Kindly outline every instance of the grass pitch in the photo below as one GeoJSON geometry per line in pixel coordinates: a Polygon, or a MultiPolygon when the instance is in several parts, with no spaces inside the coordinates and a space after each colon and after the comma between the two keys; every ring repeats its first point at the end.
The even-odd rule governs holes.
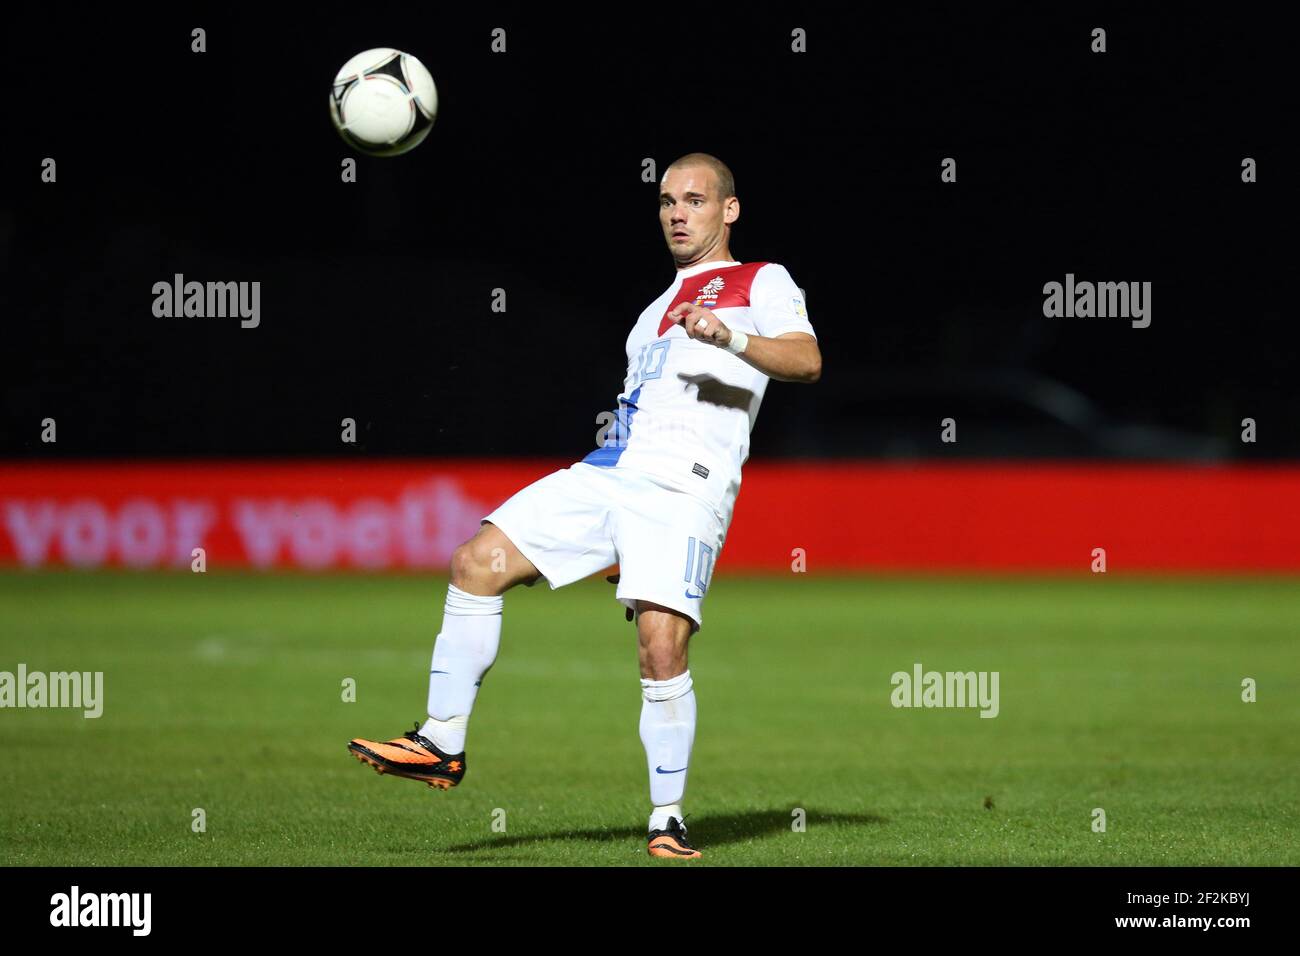
{"type": "Polygon", "coordinates": [[[730,577],[723,572],[711,590],[690,658],[700,714],[686,803],[691,837],[707,856],[690,864],[652,860],[645,855],[646,769],[637,730],[640,706],[634,630],[599,577],[552,593],[544,585],[507,594],[501,656],[485,680],[470,727],[466,782],[446,794],[361,767],[344,749],[351,736],[392,737],[423,718],[427,672],[446,582],[422,577],[104,573],[0,573],[0,671],[104,671],[104,714],[95,720],[70,710],[0,709],[0,865],[905,865],[1300,865],[1300,587],[1294,579],[1129,579],[1088,575],[1077,579],[730,577]],[[1000,714],[983,720],[974,709],[894,709],[890,676],[919,662],[929,671],[999,671],[1000,714]],[[1246,677],[1257,681],[1257,703],[1240,699],[1246,677]],[[1106,811],[1106,832],[1093,831],[1093,808],[1106,811]],[[344,679],[356,680],[356,702],[342,700],[344,679]],[[205,832],[192,828],[196,808],[206,816],[205,832]]]}

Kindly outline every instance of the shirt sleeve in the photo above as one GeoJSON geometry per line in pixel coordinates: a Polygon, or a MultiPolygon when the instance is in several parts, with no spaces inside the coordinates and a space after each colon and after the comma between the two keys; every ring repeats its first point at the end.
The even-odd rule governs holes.
{"type": "Polygon", "coordinates": [[[784,266],[776,263],[768,263],[757,270],[751,283],[750,294],[751,319],[758,334],[767,337],[774,337],[790,332],[802,332],[816,337],[808,316],[802,293],[784,266]]]}

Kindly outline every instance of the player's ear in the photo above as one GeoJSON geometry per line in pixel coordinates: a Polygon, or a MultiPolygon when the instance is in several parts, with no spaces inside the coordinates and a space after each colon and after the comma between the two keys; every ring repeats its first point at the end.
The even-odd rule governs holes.
{"type": "Polygon", "coordinates": [[[724,208],[724,224],[730,225],[738,219],[740,210],[738,198],[732,196],[726,202],[724,208]]]}

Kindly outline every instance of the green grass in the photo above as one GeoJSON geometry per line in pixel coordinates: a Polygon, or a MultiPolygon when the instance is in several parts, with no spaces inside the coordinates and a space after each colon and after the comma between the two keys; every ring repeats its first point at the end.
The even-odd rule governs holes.
{"type": "MultiPolygon", "coordinates": [[[[717,579],[691,653],[700,716],[686,805],[691,833],[711,864],[1300,865],[1300,652],[1300,589],[1294,579],[1204,579],[736,578],[717,579]],[[974,710],[894,709],[889,676],[919,661],[928,669],[999,671],[1001,713],[982,720],[974,710]],[[1258,703],[1240,701],[1243,677],[1258,681],[1258,703]],[[1105,808],[1108,832],[1091,831],[1092,808],[1105,808]],[[807,832],[791,832],[794,808],[806,810],[807,832]]],[[[588,864],[665,865],[645,857],[646,770],[637,728],[640,705],[634,629],[599,578],[553,592],[544,585],[507,594],[502,654],[484,683],[471,725],[467,781],[447,794],[369,771],[345,753],[351,735],[394,736],[422,717],[431,644],[441,619],[442,580],[413,577],[70,573],[0,574],[0,669],[104,671],[105,715],[94,721],[68,710],[0,710],[0,863],[10,865],[588,864]],[[358,686],[355,704],[341,701],[341,682],[351,676],[358,686]],[[192,809],[206,811],[207,832],[191,832],[192,809]],[[497,809],[505,810],[506,833],[491,827],[497,809]]]]}

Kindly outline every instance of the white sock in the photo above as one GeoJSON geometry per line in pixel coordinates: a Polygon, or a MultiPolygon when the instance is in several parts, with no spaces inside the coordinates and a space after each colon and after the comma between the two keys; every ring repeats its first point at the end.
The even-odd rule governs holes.
{"type": "Polygon", "coordinates": [[[681,820],[681,801],[684,793],[696,722],[696,702],[689,670],[676,677],[661,682],[642,678],[643,702],[640,723],[640,735],[647,755],[651,803],[654,809],[649,821],[649,829],[664,829],[671,814],[681,820]]]}
{"type": "Polygon", "coordinates": [[[670,818],[675,816],[680,824],[683,815],[680,803],[661,807],[654,807],[650,816],[648,829],[652,831],[666,829],[670,818]]]}
{"type": "Polygon", "coordinates": [[[419,732],[446,753],[459,754],[464,751],[468,720],[482,679],[494,662],[499,648],[502,619],[503,596],[474,596],[449,583],[442,628],[437,637],[432,658],[427,710],[429,717],[419,732]]]}

